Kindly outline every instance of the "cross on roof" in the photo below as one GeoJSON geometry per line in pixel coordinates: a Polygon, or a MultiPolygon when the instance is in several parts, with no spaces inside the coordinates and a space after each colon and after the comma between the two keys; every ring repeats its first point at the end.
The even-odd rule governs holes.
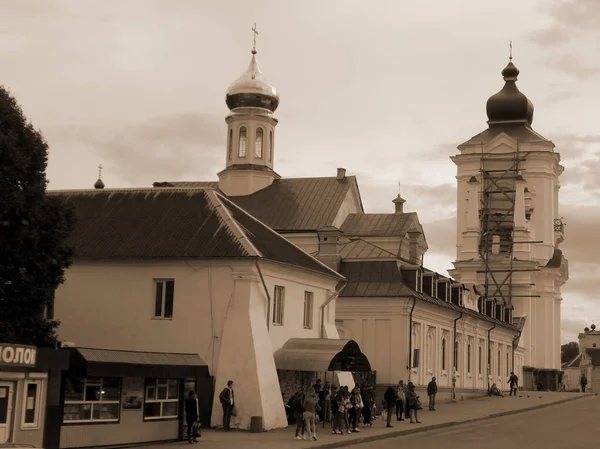
{"type": "Polygon", "coordinates": [[[99,172],[99,178],[101,178],[102,174],[102,170],[103,168],[101,164],[98,166],[99,172]]]}
{"type": "Polygon", "coordinates": [[[254,23],[252,30],[254,34],[253,39],[253,48],[252,53],[255,54],[256,52],[256,39],[258,34],[259,34],[257,30],[256,23],[254,23]]]}

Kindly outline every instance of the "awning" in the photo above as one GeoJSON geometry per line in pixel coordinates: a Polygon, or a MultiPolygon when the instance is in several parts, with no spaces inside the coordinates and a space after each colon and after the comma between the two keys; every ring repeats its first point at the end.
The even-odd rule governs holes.
{"type": "Polygon", "coordinates": [[[319,372],[336,371],[365,372],[371,372],[371,367],[367,358],[361,351],[357,343],[353,340],[327,339],[294,338],[288,340],[282,348],[275,352],[274,356],[276,368],[281,370],[319,372]]]}
{"type": "Polygon", "coordinates": [[[68,348],[71,352],[70,372],[84,376],[113,377],[178,378],[202,378],[209,377],[208,366],[197,354],[165,353],[82,348],[68,348]]]}

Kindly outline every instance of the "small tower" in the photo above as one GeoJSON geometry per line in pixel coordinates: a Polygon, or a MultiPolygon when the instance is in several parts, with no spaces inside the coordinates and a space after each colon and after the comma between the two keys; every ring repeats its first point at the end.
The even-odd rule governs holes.
{"type": "Polygon", "coordinates": [[[98,168],[99,172],[97,181],[94,184],[94,188],[97,189],[102,189],[106,186],[105,185],[101,178],[102,174],[102,165],[99,165],[98,168]]]}
{"type": "Polygon", "coordinates": [[[252,194],[268,186],[276,179],[281,177],[274,172],[274,153],[275,127],[279,121],[273,116],[279,104],[279,96],[274,86],[270,84],[260,70],[256,58],[256,24],[253,29],[254,35],[254,44],[249,68],[228,87],[226,94],[226,103],[231,112],[226,118],[227,128],[226,168],[219,173],[219,187],[227,196],[243,196],[252,194]]]}

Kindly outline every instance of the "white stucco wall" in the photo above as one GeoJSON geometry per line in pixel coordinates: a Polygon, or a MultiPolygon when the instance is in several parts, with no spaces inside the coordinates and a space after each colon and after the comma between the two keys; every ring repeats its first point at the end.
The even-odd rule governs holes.
{"type": "MultiPolygon", "coordinates": [[[[411,380],[417,385],[426,385],[435,376],[440,387],[450,387],[453,373],[453,321],[459,316],[454,312],[417,301],[413,314],[412,349],[420,349],[420,357],[419,366],[408,370],[409,326],[409,316],[413,301],[405,298],[339,298],[337,309],[337,323],[341,338],[352,338],[358,343],[371,362],[372,368],[377,371],[377,384],[394,384],[401,380],[411,380]],[[446,369],[442,369],[442,339],[446,339],[446,369]]],[[[464,316],[457,324],[457,338],[459,342],[459,352],[456,388],[469,389],[484,389],[488,388],[487,357],[487,332],[493,325],[488,322],[464,316]],[[482,373],[478,374],[477,349],[479,344],[483,345],[482,373]],[[471,342],[471,372],[467,371],[467,342],[471,342]]],[[[491,382],[496,382],[501,389],[508,379],[507,372],[512,371],[512,343],[515,336],[511,331],[505,328],[498,327],[491,332],[492,349],[491,368],[491,382]],[[498,372],[497,354],[500,350],[500,372],[498,372]],[[507,367],[506,359],[507,353],[509,362],[507,367]]]]}
{"type": "MultiPolygon", "coordinates": [[[[251,415],[262,415],[267,429],[287,426],[272,354],[290,338],[318,338],[320,334],[320,307],[335,290],[338,279],[266,261],[259,262],[272,302],[275,284],[285,287],[284,322],[282,326],[267,326],[267,296],[253,261],[134,261],[96,262],[76,260],[72,267],[67,270],[65,283],[56,292],[55,315],[61,321],[59,339],[74,342],[76,346],[108,349],[184,353],[197,353],[208,365],[210,373],[216,377],[215,401],[218,406],[218,394],[230,378],[236,383],[236,396],[239,404],[237,421],[240,427],[248,427],[251,415]],[[154,297],[154,281],[158,279],[175,279],[173,319],[153,319],[154,297]],[[313,329],[303,329],[304,290],[314,293],[313,329]]],[[[325,308],[326,337],[335,338],[334,301],[325,308]]],[[[220,410],[213,417],[220,423],[220,410]]]]}

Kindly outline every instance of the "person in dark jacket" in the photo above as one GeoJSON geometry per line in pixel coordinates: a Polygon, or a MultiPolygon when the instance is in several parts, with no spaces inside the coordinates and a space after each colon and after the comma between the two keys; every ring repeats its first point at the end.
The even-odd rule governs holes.
{"type": "Polygon", "coordinates": [[[384,395],[384,401],[386,408],[387,414],[387,418],[386,427],[392,427],[391,422],[392,417],[396,404],[396,397],[397,397],[395,388],[393,386],[389,386],[384,395]]]}
{"type": "Polygon", "coordinates": [[[195,428],[199,420],[199,411],[198,400],[195,391],[190,391],[186,399],[185,404],[185,412],[187,427],[188,441],[191,445],[191,443],[196,443],[198,435],[195,428]]]}
{"type": "Polygon", "coordinates": [[[416,395],[415,388],[414,384],[410,381],[407,386],[406,399],[406,406],[408,414],[410,419],[410,423],[422,423],[418,419],[418,411],[420,407],[419,402],[419,396],[416,395]],[[414,414],[414,420],[412,419],[414,414]]]}
{"type": "Polygon", "coordinates": [[[435,397],[437,393],[437,388],[436,377],[433,377],[431,381],[428,385],[427,388],[427,392],[429,399],[429,410],[432,411],[436,411],[435,406],[435,397]]]}
{"type": "Polygon", "coordinates": [[[229,380],[227,386],[220,394],[220,400],[223,410],[223,427],[225,431],[229,431],[232,413],[236,404],[235,403],[235,394],[233,388],[234,381],[229,380]]]}
{"type": "Polygon", "coordinates": [[[291,402],[291,406],[294,416],[294,420],[296,424],[295,439],[303,439],[305,432],[304,407],[304,402],[305,396],[302,390],[301,390],[296,393],[291,402]]]}

